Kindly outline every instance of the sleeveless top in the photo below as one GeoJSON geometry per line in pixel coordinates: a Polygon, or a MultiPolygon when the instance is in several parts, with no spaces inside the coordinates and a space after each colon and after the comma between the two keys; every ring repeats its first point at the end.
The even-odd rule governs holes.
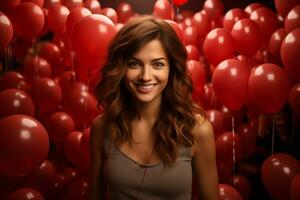
{"type": "Polygon", "coordinates": [[[106,141],[105,149],[106,155],[104,171],[106,182],[109,186],[111,200],[134,200],[137,196],[138,191],[140,190],[138,197],[139,200],[191,200],[192,184],[192,168],[191,164],[192,160],[192,154],[191,147],[188,148],[184,147],[180,147],[178,157],[174,164],[170,167],[164,165],[162,161],[157,164],[141,165],[129,157],[113,144],[112,144],[110,148],[106,141]],[[145,172],[145,168],[147,168],[144,180],[142,180],[145,172]]]}

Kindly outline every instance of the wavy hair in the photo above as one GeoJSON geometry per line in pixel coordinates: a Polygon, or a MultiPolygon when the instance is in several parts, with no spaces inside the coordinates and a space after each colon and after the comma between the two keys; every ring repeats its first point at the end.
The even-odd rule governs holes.
{"type": "Polygon", "coordinates": [[[101,80],[95,88],[95,94],[98,99],[99,104],[103,106],[105,112],[106,128],[109,132],[115,145],[130,139],[132,130],[131,122],[138,114],[135,108],[131,103],[131,94],[124,85],[123,81],[126,71],[127,62],[132,56],[136,52],[152,40],[159,39],[167,55],[170,67],[169,79],[166,87],[163,92],[161,110],[158,120],[154,123],[153,131],[157,134],[156,145],[156,150],[165,164],[169,165],[173,164],[177,157],[179,146],[182,145],[188,147],[192,146],[195,141],[191,131],[195,124],[195,114],[199,114],[204,115],[204,111],[192,101],[192,84],[191,79],[187,71],[186,60],[187,62],[187,54],[186,50],[173,29],[166,21],[147,16],[143,16],[130,20],[115,36],[110,45],[106,62],[101,71],[101,80]]]}

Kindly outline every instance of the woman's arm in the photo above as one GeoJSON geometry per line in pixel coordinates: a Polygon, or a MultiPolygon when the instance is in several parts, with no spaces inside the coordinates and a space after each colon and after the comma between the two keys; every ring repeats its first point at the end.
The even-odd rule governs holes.
{"type": "Polygon", "coordinates": [[[98,116],[93,122],[91,127],[90,134],[90,165],[91,169],[90,178],[90,190],[89,199],[92,200],[99,200],[104,199],[104,180],[102,171],[103,159],[104,159],[103,154],[103,146],[102,148],[103,142],[103,116],[98,116]]]}
{"type": "Polygon", "coordinates": [[[209,121],[203,118],[204,117],[197,116],[197,121],[193,131],[196,141],[193,147],[193,159],[192,163],[193,167],[193,175],[196,181],[198,187],[197,188],[201,198],[201,200],[218,200],[218,178],[216,162],[215,138],[214,136],[213,129],[209,121]]]}

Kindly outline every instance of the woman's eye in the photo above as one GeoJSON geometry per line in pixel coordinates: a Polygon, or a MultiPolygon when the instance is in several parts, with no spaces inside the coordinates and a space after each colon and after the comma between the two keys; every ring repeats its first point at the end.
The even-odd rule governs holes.
{"type": "Polygon", "coordinates": [[[156,62],[152,65],[154,65],[154,67],[160,68],[164,66],[164,63],[160,62],[156,62]]]}
{"type": "Polygon", "coordinates": [[[129,62],[128,65],[130,68],[136,68],[140,66],[141,65],[137,62],[129,62]]]}

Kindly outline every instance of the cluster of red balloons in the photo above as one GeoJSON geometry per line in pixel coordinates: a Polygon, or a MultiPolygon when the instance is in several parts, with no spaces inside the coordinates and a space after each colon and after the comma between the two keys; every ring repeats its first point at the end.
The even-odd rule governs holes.
{"type": "MultiPolygon", "coordinates": [[[[89,127],[92,121],[101,111],[91,91],[99,80],[99,70],[105,61],[108,45],[119,29],[132,17],[137,15],[129,3],[123,2],[115,8],[102,8],[98,0],[0,0],[0,52],[11,56],[20,66],[16,71],[4,72],[0,80],[0,189],[0,198],[20,199],[28,194],[39,200],[44,198],[53,199],[86,199],[88,188],[87,179],[89,160],[89,127]],[[50,33],[50,37],[42,41],[38,40],[50,33]],[[14,183],[6,185],[5,181],[14,183]]],[[[225,12],[222,0],[206,0],[198,12],[175,12],[189,0],[156,0],[153,6],[153,15],[163,19],[171,25],[186,48],[188,55],[187,67],[193,83],[193,99],[207,111],[207,117],[212,123],[215,133],[218,170],[220,183],[219,188],[220,199],[248,199],[251,191],[250,181],[240,173],[232,176],[235,165],[255,154],[259,115],[264,114],[277,114],[288,103],[294,114],[300,117],[300,73],[298,61],[300,34],[300,11],[299,2],[294,0],[275,0],[276,12],[259,3],[249,4],[245,9],[233,8],[225,12]]],[[[269,193],[277,199],[299,199],[299,162],[287,154],[274,154],[267,158],[262,165],[262,181],[269,193]]]]}

